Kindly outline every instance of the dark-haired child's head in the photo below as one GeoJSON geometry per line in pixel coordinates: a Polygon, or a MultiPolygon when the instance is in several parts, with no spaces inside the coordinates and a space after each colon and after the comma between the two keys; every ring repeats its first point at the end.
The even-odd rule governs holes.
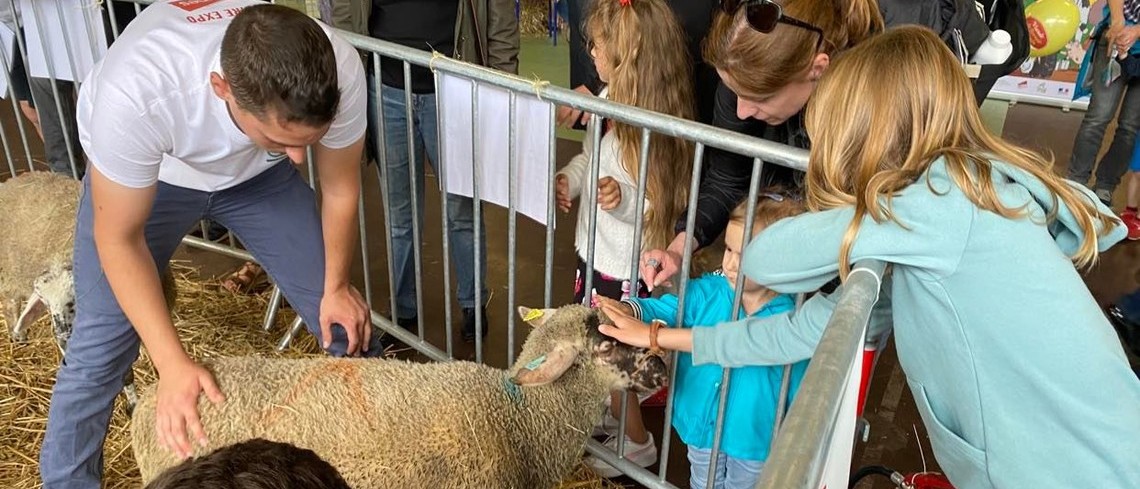
{"type": "Polygon", "coordinates": [[[165,471],[147,485],[145,489],[282,489],[349,489],[337,470],[312,451],[289,444],[260,439],[255,439],[218,449],[204,456],[188,460],[165,471]]]}

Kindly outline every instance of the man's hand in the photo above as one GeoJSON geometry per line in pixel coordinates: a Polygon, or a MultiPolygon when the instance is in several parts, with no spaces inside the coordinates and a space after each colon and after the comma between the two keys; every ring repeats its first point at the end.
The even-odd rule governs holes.
{"type": "Polygon", "coordinates": [[[210,372],[186,357],[180,362],[170,365],[167,370],[159,372],[159,377],[156,402],[156,430],[160,444],[165,448],[173,452],[180,459],[184,459],[192,455],[192,445],[187,436],[187,430],[201,447],[206,447],[208,443],[197,409],[199,394],[204,392],[209,400],[215,404],[224,402],[224,397],[210,372]]]}
{"type": "MultiPolygon", "coordinates": [[[[590,118],[591,114],[585,112],[568,106],[559,106],[557,110],[557,124],[562,127],[571,128],[579,121],[583,124],[586,124],[590,118]]],[[[587,95],[594,95],[585,85],[581,85],[573,90],[587,95]]]]}
{"type": "Polygon", "coordinates": [[[567,214],[571,210],[572,201],[569,195],[569,185],[568,178],[564,175],[560,174],[556,176],[555,186],[556,196],[556,202],[559,210],[567,214]]]}
{"type": "Polygon", "coordinates": [[[1140,36],[1140,26],[1124,26],[1121,30],[1112,40],[1115,44],[1119,52],[1119,57],[1122,58],[1127,56],[1130,50],[1140,36]]]}
{"type": "Polygon", "coordinates": [[[350,285],[344,288],[326,291],[320,305],[320,324],[323,347],[327,349],[331,345],[332,337],[332,325],[337,324],[345,329],[348,339],[346,354],[350,356],[355,355],[362,346],[362,351],[368,351],[371,333],[370,313],[367,303],[356,289],[350,285]]]}
{"type": "Polygon", "coordinates": [[[602,302],[602,310],[614,324],[601,324],[598,332],[631,346],[646,348],[650,347],[650,326],[630,316],[626,311],[626,307],[617,306],[611,301],[608,303],[602,302]]]}
{"type": "Polygon", "coordinates": [[[598,182],[598,203],[603,211],[609,211],[614,209],[621,203],[622,195],[620,186],[614,178],[609,176],[601,178],[598,182]]]}

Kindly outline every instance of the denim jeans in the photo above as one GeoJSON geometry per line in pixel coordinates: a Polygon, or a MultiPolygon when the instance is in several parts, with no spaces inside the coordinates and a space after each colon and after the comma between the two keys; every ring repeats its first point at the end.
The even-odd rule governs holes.
{"type": "MultiPolygon", "coordinates": [[[[103,466],[103,446],[112,413],[113,401],[123,386],[124,375],[138,357],[140,338],[123,312],[104,274],[94,242],[90,179],[86,177],[77,217],[74,251],[74,283],[77,308],[73,331],[53,390],[40,462],[41,476],[46,489],[99,489],[103,466]]],[[[246,182],[219,192],[203,192],[160,183],[145,231],[146,242],[159,271],[164,270],[186,232],[205,216],[230,228],[271,276],[313,335],[320,339],[319,310],[324,284],[324,248],[321,226],[313,191],[289,161],[284,161],[246,182]]],[[[334,327],[329,354],[342,356],[347,348],[347,335],[342,327],[334,327]]],[[[378,334],[373,334],[367,355],[377,356],[382,353],[378,334]]]]}
{"type": "Polygon", "coordinates": [[[1120,107],[1116,132],[1108,151],[1102,158],[1096,169],[1096,189],[1111,191],[1119,184],[1131,157],[1136,134],[1140,127],[1140,79],[1126,80],[1119,78],[1106,87],[1101,78],[1107,64],[1111,49],[1103,35],[1098,42],[1090,76],[1092,80],[1092,93],[1088,108],[1077,134],[1069,167],[1069,178],[1082,184],[1087,184],[1104,137],[1107,126],[1117,114],[1117,107],[1120,107]]]}
{"type": "MultiPolygon", "coordinates": [[[[396,318],[411,318],[417,316],[416,276],[415,272],[410,171],[415,171],[417,196],[416,205],[421,243],[424,217],[424,157],[438,170],[439,156],[439,145],[435,94],[412,94],[411,121],[413,125],[412,137],[415,161],[409,161],[407,114],[404,90],[381,84],[384,122],[384,147],[377,149],[377,155],[382,149],[387,169],[386,198],[390,199],[390,221],[388,225],[392,234],[392,248],[391,253],[397,304],[396,318]]],[[[457,300],[462,308],[475,308],[475,291],[476,273],[483,278],[482,298],[485,304],[488,297],[485,278],[486,262],[485,226],[481,221],[480,261],[477,272],[474,264],[475,244],[474,202],[472,198],[449,193],[447,200],[449,248],[457,282],[457,300]]],[[[369,120],[377,122],[375,82],[369,77],[369,120]]]]}
{"type": "MultiPolygon", "coordinates": [[[[764,462],[747,460],[730,457],[720,451],[717,460],[717,469],[713,489],[753,489],[758,482],[764,462]]],[[[707,477],[711,458],[711,450],[688,447],[688,457],[690,464],[690,489],[706,489],[708,485],[707,477]]]]}

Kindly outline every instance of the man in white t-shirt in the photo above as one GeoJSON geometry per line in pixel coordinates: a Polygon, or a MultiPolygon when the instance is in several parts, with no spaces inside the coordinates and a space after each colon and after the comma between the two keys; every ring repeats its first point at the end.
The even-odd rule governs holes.
{"type": "Polygon", "coordinates": [[[91,163],[77,217],[74,263],[77,308],[74,329],[55,385],[41,458],[41,474],[45,488],[100,488],[102,450],[114,399],[143,342],[158,372],[157,427],[162,444],[183,457],[206,438],[198,418],[197,403],[201,393],[214,403],[225,402],[212,376],[183,351],[157,279],[186,232],[201,218],[215,220],[235,233],[273,278],[325,349],[332,355],[381,354],[365,302],[348,281],[356,242],[361,153],[366,125],[366,86],[360,58],[350,44],[298,11],[253,0],[182,0],[151,5],[125,30],[81,86],[77,115],[81,142],[91,163]],[[311,189],[283,155],[302,163],[307,145],[314,149],[322,196],[319,212],[311,189]]]}

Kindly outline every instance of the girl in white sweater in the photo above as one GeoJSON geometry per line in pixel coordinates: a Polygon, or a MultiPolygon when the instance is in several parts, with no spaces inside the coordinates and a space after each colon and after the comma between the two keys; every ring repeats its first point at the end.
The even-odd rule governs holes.
{"type": "MultiPolygon", "coordinates": [[[[620,122],[602,119],[601,141],[594,141],[594,121],[588,125],[582,151],[556,176],[556,194],[560,210],[568,213],[573,200],[590,195],[591,186],[597,186],[597,227],[593,237],[594,251],[592,290],[585,290],[586,264],[590,242],[590,207],[580,205],[576,231],[578,266],[575,301],[581,304],[587,296],[599,295],[618,300],[649,295],[643,283],[631,284],[631,269],[641,251],[666,245],[673,234],[673,224],[686,205],[693,153],[692,145],[684,140],[657,134],[651,135],[644,213],[637,216],[637,196],[640,155],[641,129],[620,122]],[[599,146],[599,180],[590,182],[591,166],[595,143],[599,146]],[[634,243],[637,226],[642,225],[642,242],[634,243]]],[[[588,48],[602,81],[607,85],[600,95],[610,100],[687,119],[694,118],[691,66],[683,30],[669,7],[661,0],[594,0],[585,30],[588,48]]],[[[628,402],[625,450],[627,459],[646,467],[657,461],[656,445],[641,420],[638,399],[631,394],[628,402]]],[[[618,471],[592,457],[588,462],[601,476],[617,476],[618,471]]],[[[616,394],[610,405],[615,417],[621,399],[616,394]]]]}

